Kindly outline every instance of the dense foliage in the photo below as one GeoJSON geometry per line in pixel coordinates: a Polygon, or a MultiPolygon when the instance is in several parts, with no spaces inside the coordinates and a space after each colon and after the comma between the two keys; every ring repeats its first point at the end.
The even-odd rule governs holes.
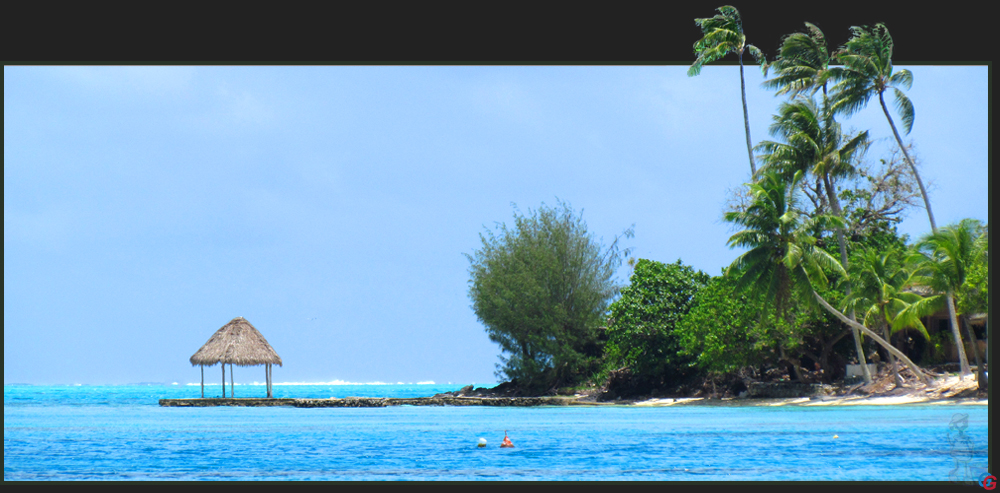
{"type": "Polygon", "coordinates": [[[632,373],[641,376],[637,388],[659,388],[673,384],[688,366],[690,358],[677,354],[680,348],[675,332],[681,320],[691,307],[694,296],[709,281],[709,276],[681,263],[666,264],[642,258],[635,263],[629,285],[622,290],[621,297],[610,306],[610,320],[607,330],[606,359],[610,369],[628,368],[632,373]]]}
{"type": "MultiPolygon", "coordinates": [[[[615,243],[604,252],[567,205],[515,217],[515,227],[481,235],[484,248],[471,256],[470,294],[475,312],[503,353],[497,374],[509,378],[524,392],[542,392],[591,380],[606,384],[607,395],[683,389],[692,378],[767,374],[773,377],[829,382],[842,376],[846,363],[865,363],[869,358],[891,362],[897,385],[905,385],[898,361],[926,384],[930,380],[916,365],[922,355],[911,345],[916,337],[927,350],[924,361],[943,362],[946,345],[964,347],[957,320],[964,317],[968,339],[976,338],[968,318],[988,311],[988,227],[972,219],[937,229],[911,144],[905,146],[884,98],[889,93],[906,134],[914,124],[914,106],[903,91],[911,86],[913,73],[892,68],[892,38],[885,25],[851,27],[851,38],[837,50],[829,49],[823,31],[807,22],[805,32],[786,36],[772,65],[746,40],[738,10],[724,5],[714,17],[694,20],[704,35],[693,45],[696,57],[688,76],[697,75],[703,66],[735,53],[740,63],[746,143],[752,172],[750,182],[735,190],[725,208],[724,219],[735,227],[729,246],[743,251],[721,276],[711,277],[679,261],[671,264],[639,259],[621,297],[611,303],[617,292],[612,277],[622,258],[615,243]],[[774,75],[763,85],[789,98],[777,108],[770,131],[775,140],[751,146],[742,62],[746,50],[774,75]],[[844,131],[838,119],[859,112],[876,96],[898,147],[872,164],[867,157],[870,143],[868,131],[844,131]],[[895,226],[918,204],[927,211],[931,232],[914,245],[895,226]],[[930,333],[922,319],[947,307],[952,333],[930,333]]],[[[958,350],[962,373],[969,372],[964,350],[958,350]]]]}
{"type": "Polygon", "coordinates": [[[973,250],[966,273],[965,282],[960,286],[957,303],[959,312],[967,314],[976,314],[988,312],[989,303],[988,278],[988,226],[984,225],[974,245],[973,250]]]}
{"type": "Polygon", "coordinates": [[[676,331],[682,354],[692,358],[694,364],[704,370],[722,373],[738,371],[742,368],[764,364],[767,356],[762,350],[767,344],[762,330],[760,306],[745,293],[737,290],[732,279],[722,276],[710,278],[704,288],[698,291],[693,298],[690,311],[680,322],[676,331]]]}
{"type": "MultiPolygon", "coordinates": [[[[596,370],[602,353],[596,329],[603,324],[608,305],[619,289],[613,278],[625,252],[619,252],[616,240],[607,250],[588,232],[585,222],[565,202],[554,208],[542,207],[523,216],[515,210],[513,229],[500,224],[495,234],[489,231],[480,235],[483,247],[468,257],[471,264],[469,294],[477,317],[484,325],[490,340],[499,344],[503,352],[496,376],[513,380],[523,392],[538,393],[577,383],[596,370]]],[[[624,234],[631,237],[631,229],[624,234]]]]}

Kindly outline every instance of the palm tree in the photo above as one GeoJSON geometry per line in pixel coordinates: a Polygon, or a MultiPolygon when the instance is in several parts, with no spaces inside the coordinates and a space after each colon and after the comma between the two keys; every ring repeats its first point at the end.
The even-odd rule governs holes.
{"type": "Polygon", "coordinates": [[[981,313],[988,312],[989,304],[988,276],[989,254],[989,242],[988,225],[984,224],[980,233],[974,244],[974,250],[971,264],[966,270],[966,281],[956,298],[956,308],[961,313],[981,313]]]}
{"type": "Polygon", "coordinates": [[[904,128],[907,134],[911,131],[914,118],[914,109],[912,103],[900,88],[910,89],[913,77],[911,72],[904,69],[893,73],[892,57],[893,42],[888,30],[884,24],[880,23],[873,28],[855,26],[851,28],[852,38],[837,52],[836,58],[845,65],[835,76],[840,80],[833,88],[834,112],[850,115],[867,106],[872,96],[877,95],[884,114],[891,127],[894,136],[920,188],[933,233],[937,231],[936,225],[930,203],[925,188],[914,164],[902,140],[886,105],[884,95],[887,90],[892,89],[895,105],[901,116],[904,128]]]}
{"type": "Polygon", "coordinates": [[[688,76],[695,76],[699,74],[703,65],[710,63],[719,59],[730,53],[738,54],[740,70],[742,98],[746,135],[746,142],[752,174],[756,174],[756,167],[753,156],[747,107],[742,53],[747,49],[755,59],[764,65],[766,61],[764,55],[756,46],[746,43],[746,37],[743,31],[741,18],[737,9],[731,6],[724,6],[715,9],[720,13],[710,18],[696,18],[695,23],[703,31],[703,37],[694,44],[694,51],[697,58],[688,70],[688,76]]]}
{"type": "MultiPolygon", "coordinates": [[[[968,268],[972,265],[976,251],[976,240],[980,237],[981,223],[974,219],[965,219],[957,224],[950,225],[921,239],[916,246],[916,254],[910,259],[917,265],[919,273],[923,275],[922,281],[937,292],[945,294],[954,341],[958,349],[961,372],[963,376],[971,373],[959,330],[953,295],[964,285],[968,268]]],[[[973,346],[977,343],[974,336],[970,336],[973,346]]],[[[978,363],[978,350],[974,347],[978,363]]]]}
{"type": "MultiPolygon", "coordinates": [[[[851,136],[843,135],[840,124],[835,121],[825,96],[823,110],[819,110],[812,98],[798,97],[791,102],[782,104],[770,128],[771,135],[783,137],[785,143],[765,141],[758,145],[755,149],[764,153],[761,157],[764,163],[761,171],[776,171],[788,179],[797,172],[810,173],[821,181],[834,215],[843,220],[843,214],[836,191],[835,182],[838,178],[849,177],[857,173],[853,164],[864,153],[869,144],[867,131],[851,136]]],[[[865,381],[870,383],[871,379],[858,332],[851,329],[865,381]]],[[[842,265],[847,269],[849,265],[843,227],[837,227],[836,232],[842,265]]],[[[846,285],[847,294],[852,293],[849,281],[846,285]]],[[[852,310],[848,315],[853,321],[854,315],[852,310]]]]}
{"type": "Polygon", "coordinates": [[[812,95],[821,88],[823,95],[827,95],[827,81],[836,77],[840,69],[829,67],[830,57],[824,34],[817,26],[807,22],[805,24],[809,33],[794,33],[783,38],[782,44],[778,57],[766,67],[775,69],[776,76],[764,82],[763,86],[770,89],[777,89],[776,95],[788,94],[795,96],[807,91],[812,95]]]}
{"type": "MultiPolygon", "coordinates": [[[[764,71],[766,76],[769,69],[774,68],[776,76],[762,83],[763,88],[777,89],[776,96],[788,94],[793,97],[807,92],[813,97],[818,89],[822,88],[824,98],[827,94],[827,81],[839,68],[829,68],[830,56],[824,35],[818,27],[806,22],[808,33],[794,33],[783,38],[781,47],[775,61],[765,65],[764,71]]],[[[823,208],[824,204],[821,180],[817,177],[811,187],[815,194],[809,197],[814,201],[817,208],[823,208]]]]}
{"type": "MultiPolygon", "coordinates": [[[[989,243],[988,224],[983,224],[981,232],[975,242],[971,262],[966,269],[966,279],[956,297],[956,307],[965,323],[971,341],[977,341],[969,323],[969,314],[988,312],[989,306],[988,277],[988,270],[989,260],[988,255],[989,243]]],[[[985,369],[979,353],[977,342],[973,342],[973,347],[978,369],[977,374],[980,389],[987,389],[988,383],[985,374],[985,369]]]]}
{"type": "MultiPolygon", "coordinates": [[[[912,274],[904,266],[904,252],[898,248],[892,248],[883,253],[869,248],[855,255],[850,273],[855,291],[847,295],[842,304],[844,309],[856,310],[863,314],[862,319],[863,323],[870,326],[878,325],[882,327],[885,339],[889,341],[891,334],[907,328],[917,329],[928,340],[929,336],[920,318],[931,314],[938,309],[944,297],[938,295],[925,298],[916,293],[904,290],[912,284],[912,274]]],[[[889,357],[892,367],[896,386],[902,386],[895,357],[890,353],[889,357]]]]}
{"type": "Polygon", "coordinates": [[[796,291],[805,296],[799,299],[814,299],[825,309],[843,322],[865,334],[909,366],[923,383],[930,384],[929,378],[901,352],[868,328],[850,319],[832,306],[815,291],[813,283],[824,284],[828,282],[823,269],[830,269],[844,277],[847,275],[840,263],[832,256],[816,246],[816,239],[811,232],[829,225],[842,225],[843,221],[835,216],[819,215],[805,219],[796,206],[796,187],[803,174],[797,171],[791,180],[785,180],[776,173],[764,173],[756,182],[749,184],[754,199],[746,210],[726,213],[725,220],[747,228],[731,236],[728,243],[730,247],[749,248],[727,268],[726,275],[734,278],[736,287],[761,296],[781,314],[787,310],[792,293],[796,291]]]}

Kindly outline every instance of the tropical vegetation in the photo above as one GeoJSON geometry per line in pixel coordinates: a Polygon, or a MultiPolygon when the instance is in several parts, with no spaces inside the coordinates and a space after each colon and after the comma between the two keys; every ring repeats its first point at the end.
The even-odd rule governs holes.
{"type": "Polygon", "coordinates": [[[941,362],[945,336],[957,349],[960,375],[971,373],[960,328],[962,320],[983,385],[986,363],[979,351],[970,316],[988,313],[988,225],[971,218],[938,229],[913,154],[913,145],[904,144],[884,98],[890,92],[906,134],[914,124],[914,105],[902,90],[910,88],[914,74],[892,66],[893,41],[885,24],[852,27],[849,41],[832,51],[817,25],[805,23],[806,31],[785,36],[772,63],[746,39],[739,11],[724,5],[714,17],[694,19],[703,36],[694,44],[695,59],[687,75],[698,75],[702,67],[733,53],[739,59],[746,140],[751,167],[750,179],[724,208],[723,219],[735,229],[726,244],[741,251],[721,275],[710,276],[682,263],[628,258],[632,271],[627,285],[617,286],[613,276],[630,251],[619,250],[617,237],[609,248],[593,238],[578,215],[565,203],[516,216],[513,229],[503,225],[480,235],[483,247],[470,256],[470,293],[475,313],[502,352],[497,372],[524,392],[555,392],[566,387],[590,384],[636,393],[679,391],[698,378],[714,382],[736,375],[830,382],[842,377],[847,362],[859,363],[865,383],[872,383],[867,360],[886,360],[896,387],[908,386],[907,377],[929,385],[932,378],[918,363],[941,362]],[[768,129],[772,139],[751,145],[742,55],[748,50],[770,76],[762,85],[783,97],[768,129]],[[898,147],[872,161],[870,131],[846,131],[839,120],[859,112],[876,95],[898,147]],[[922,201],[932,230],[915,241],[897,232],[896,224],[922,201]],[[924,321],[946,308],[951,330],[933,333],[924,321]],[[930,349],[914,352],[913,340],[930,349]]]}
{"type": "MultiPolygon", "coordinates": [[[[619,251],[617,239],[607,248],[589,232],[580,214],[574,211],[569,204],[560,201],[556,207],[542,206],[523,215],[515,207],[514,226],[500,225],[479,235],[483,246],[467,257],[470,262],[469,294],[475,314],[485,327],[490,340],[500,345],[503,352],[496,376],[511,380],[526,392],[538,393],[576,384],[598,369],[602,352],[597,330],[603,325],[608,306],[619,290],[613,275],[629,251],[619,251]]],[[[629,237],[633,233],[629,228],[623,235],[629,237]]]]}
{"type": "Polygon", "coordinates": [[[686,374],[691,360],[681,352],[676,331],[679,323],[691,308],[693,299],[709,280],[709,276],[679,262],[667,264],[646,259],[641,259],[635,262],[629,285],[622,289],[621,296],[610,306],[608,323],[605,362],[608,371],[626,369],[635,376],[629,384],[638,392],[675,385],[686,374]]]}

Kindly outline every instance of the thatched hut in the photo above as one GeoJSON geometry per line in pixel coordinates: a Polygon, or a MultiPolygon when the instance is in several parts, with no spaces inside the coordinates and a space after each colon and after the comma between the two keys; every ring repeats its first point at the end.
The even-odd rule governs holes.
{"type": "Polygon", "coordinates": [[[222,363],[222,383],[223,397],[225,397],[225,365],[230,364],[231,387],[230,396],[234,397],[232,369],[233,365],[242,366],[250,366],[265,365],[267,393],[268,398],[272,397],[271,364],[282,365],[282,360],[266,340],[255,327],[242,317],[237,317],[216,331],[210,338],[190,359],[191,364],[201,366],[202,380],[202,397],[204,397],[204,367],[214,365],[218,363],[222,363]]]}

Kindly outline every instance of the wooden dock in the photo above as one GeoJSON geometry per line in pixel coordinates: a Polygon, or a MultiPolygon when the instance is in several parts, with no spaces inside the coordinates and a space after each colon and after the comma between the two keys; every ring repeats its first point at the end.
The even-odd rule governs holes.
{"type": "Polygon", "coordinates": [[[552,397],[434,397],[412,398],[377,398],[357,397],[318,399],[278,398],[202,398],[180,399],[159,399],[159,405],[165,407],[204,407],[227,406],[262,407],[283,406],[309,408],[332,407],[382,407],[408,405],[415,406],[534,406],[557,405],[601,405],[593,402],[577,402],[572,398],[554,396],[552,397]]]}

